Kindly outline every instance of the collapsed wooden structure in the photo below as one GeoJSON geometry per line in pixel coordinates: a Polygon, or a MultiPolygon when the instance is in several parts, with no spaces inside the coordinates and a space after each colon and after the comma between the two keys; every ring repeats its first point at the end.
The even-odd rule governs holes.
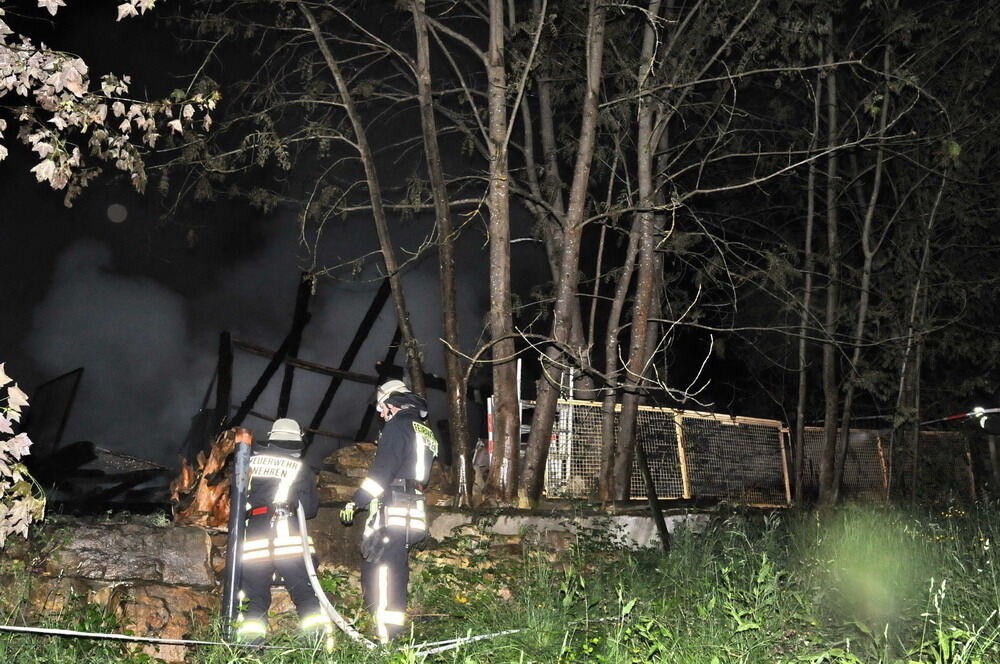
{"type": "MultiPolygon", "coordinates": [[[[220,334],[216,368],[198,413],[192,418],[188,432],[178,449],[182,467],[176,477],[163,465],[106,450],[84,440],[62,445],[61,440],[84,370],[78,369],[47,382],[37,390],[24,425],[35,443],[29,469],[54,498],[49,503],[77,513],[97,513],[114,507],[139,512],[163,508],[170,500],[179,519],[209,525],[224,522],[229,503],[219,499],[229,489],[223,466],[232,448],[225,432],[242,425],[249,416],[268,422],[287,416],[296,369],[329,377],[329,382],[310,421],[302,426],[309,444],[322,437],[331,452],[342,445],[368,439],[375,413],[373,404],[368,403],[355,432],[335,432],[322,429],[322,422],[344,380],[374,386],[390,378],[403,378],[404,369],[395,364],[401,336],[398,324],[392,341],[372,374],[353,371],[354,363],[390,295],[389,280],[384,278],[336,368],[298,358],[304,330],[311,318],[309,306],[315,283],[309,275],[300,275],[290,328],[278,349],[272,350],[243,339],[233,338],[227,330],[220,334]],[[233,371],[237,352],[269,359],[268,363],[248,393],[237,403],[233,397],[233,371]],[[272,415],[255,409],[261,395],[282,367],[282,381],[276,409],[272,415]],[[214,406],[207,405],[214,394],[214,406]]],[[[445,390],[444,378],[424,373],[427,388],[445,390]]]]}

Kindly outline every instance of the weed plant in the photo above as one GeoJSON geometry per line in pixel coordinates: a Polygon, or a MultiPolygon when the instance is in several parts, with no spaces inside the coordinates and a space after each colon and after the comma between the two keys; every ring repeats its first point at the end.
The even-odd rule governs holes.
{"type": "MultiPolygon", "coordinates": [[[[252,650],[221,646],[192,649],[191,661],[201,664],[349,662],[359,664],[623,663],[718,664],[991,664],[1000,662],[1000,581],[992,552],[1000,538],[1000,516],[992,505],[916,513],[885,506],[852,505],[826,512],[718,513],[703,532],[675,531],[668,556],[656,549],[630,549],[608,528],[578,529],[571,543],[561,551],[536,545],[533,532],[514,540],[493,536],[478,527],[467,527],[435,549],[415,553],[411,581],[412,643],[518,629],[517,633],[469,644],[457,650],[424,656],[411,649],[367,651],[343,638],[332,655],[307,649],[293,639],[271,641],[278,649],[252,650]]],[[[148,658],[119,644],[0,634],[0,663],[148,662],[148,658]]],[[[53,620],[63,627],[93,631],[121,631],[112,616],[84,604],[53,620]]],[[[343,575],[330,574],[322,581],[345,615],[353,619],[363,616],[356,587],[343,575]]],[[[195,637],[212,641],[218,636],[208,629],[195,637]]]]}

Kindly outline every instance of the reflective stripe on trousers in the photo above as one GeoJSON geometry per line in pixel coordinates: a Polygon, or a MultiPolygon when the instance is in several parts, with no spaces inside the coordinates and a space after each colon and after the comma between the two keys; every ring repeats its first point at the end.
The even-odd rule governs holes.
{"type": "Polygon", "coordinates": [[[384,643],[402,634],[405,630],[405,613],[407,601],[408,569],[408,555],[403,532],[392,529],[389,541],[380,559],[376,562],[362,561],[362,585],[366,607],[372,616],[380,643],[384,643]]]}

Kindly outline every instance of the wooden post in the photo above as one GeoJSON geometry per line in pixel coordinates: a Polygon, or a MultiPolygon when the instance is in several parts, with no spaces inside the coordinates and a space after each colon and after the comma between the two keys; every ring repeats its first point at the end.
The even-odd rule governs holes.
{"type": "MultiPolygon", "coordinates": [[[[314,281],[304,272],[300,277],[300,282],[298,287],[291,331],[289,333],[289,340],[287,355],[297,357],[301,342],[303,330],[310,317],[308,309],[314,281]]],[[[290,365],[286,365],[276,411],[276,418],[282,418],[287,416],[293,382],[295,368],[290,365]]]]}
{"type": "MultiPolygon", "coordinates": [[[[369,335],[373,324],[383,308],[391,292],[389,279],[384,279],[372,301],[339,365],[339,369],[346,371],[350,369],[362,345],[369,335]]],[[[308,428],[313,429],[319,428],[342,382],[342,378],[338,376],[333,376],[311,421],[308,428]]],[[[307,433],[307,442],[312,442],[313,433],[307,433]]]]}
{"type": "Polygon", "coordinates": [[[635,454],[646,488],[647,497],[652,515],[660,537],[664,554],[669,554],[670,548],[669,532],[667,528],[651,472],[648,463],[648,459],[641,441],[637,435],[635,442],[635,454]]]}
{"type": "Polygon", "coordinates": [[[681,412],[675,411],[674,417],[676,436],[678,457],[678,461],[681,473],[683,498],[688,499],[692,497],[685,450],[683,426],[682,425],[683,416],[681,412]]]}
{"type": "Polygon", "coordinates": [[[987,435],[991,465],[992,491],[994,499],[1000,495],[1000,455],[998,455],[997,435],[987,435]]]}
{"type": "Polygon", "coordinates": [[[971,441],[966,437],[966,449],[965,453],[967,464],[967,468],[969,484],[970,497],[973,502],[977,499],[976,477],[975,475],[974,462],[971,447],[971,441]]]}
{"type": "Polygon", "coordinates": [[[780,448],[786,500],[786,505],[792,505],[792,495],[786,446],[789,432],[787,428],[779,429],[779,444],[780,448]]]}
{"type": "Polygon", "coordinates": [[[884,499],[887,503],[889,499],[890,484],[889,473],[890,473],[881,436],[876,436],[876,447],[879,457],[883,480],[883,487],[884,499]]]}

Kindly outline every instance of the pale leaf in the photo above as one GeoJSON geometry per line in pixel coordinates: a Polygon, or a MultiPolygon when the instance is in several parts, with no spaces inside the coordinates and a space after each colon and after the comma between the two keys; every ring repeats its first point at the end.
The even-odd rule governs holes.
{"type": "Polygon", "coordinates": [[[5,363],[0,363],[0,387],[4,386],[12,382],[12,380],[5,372],[5,363]]]}
{"type": "Polygon", "coordinates": [[[125,2],[117,6],[117,21],[124,19],[122,18],[137,16],[138,14],[137,10],[132,4],[125,2]]]}
{"type": "Polygon", "coordinates": [[[51,153],[54,147],[49,143],[43,141],[39,141],[32,146],[32,150],[38,153],[39,157],[43,159],[47,158],[51,153]]]}
{"type": "Polygon", "coordinates": [[[38,7],[47,9],[50,14],[54,16],[57,12],[59,7],[65,6],[64,0],[38,0],[38,7]]]}
{"type": "Polygon", "coordinates": [[[82,60],[76,59],[66,64],[63,68],[62,85],[76,96],[81,97],[87,92],[83,76],[86,71],[86,66],[82,60]]]}
{"type": "Polygon", "coordinates": [[[167,123],[167,126],[171,129],[172,133],[182,133],[183,131],[182,124],[180,119],[175,119],[167,123]]]}
{"type": "Polygon", "coordinates": [[[36,180],[40,183],[49,180],[55,172],[55,165],[53,161],[46,159],[41,162],[31,169],[29,170],[35,174],[36,180]]]}
{"type": "Polygon", "coordinates": [[[15,458],[20,458],[30,454],[29,448],[31,447],[32,442],[26,433],[23,432],[6,441],[6,445],[11,455],[15,458]]]}
{"type": "Polygon", "coordinates": [[[8,387],[8,407],[20,412],[20,408],[28,404],[28,396],[15,384],[8,387]]]}
{"type": "Polygon", "coordinates": [[[0,433],[13,434],[13,430],[10,422],[4,415],[0,414],[0,433]]]}

